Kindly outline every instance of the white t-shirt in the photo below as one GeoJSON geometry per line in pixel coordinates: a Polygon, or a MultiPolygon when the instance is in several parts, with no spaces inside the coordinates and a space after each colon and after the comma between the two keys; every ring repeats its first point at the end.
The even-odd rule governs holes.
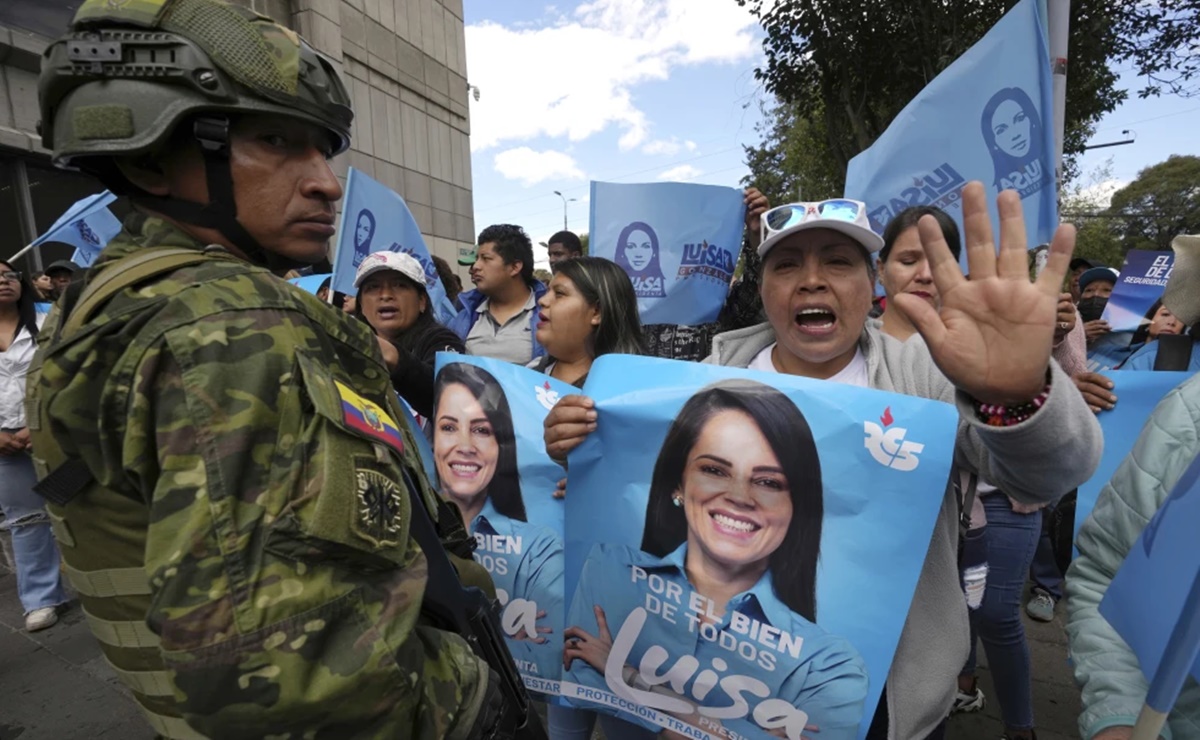
{"type": "MultiPolygon", "coordinates": [[[[848,365],[836,374],[827,379],[832,382],[836,382],[861,387],[870,387],[869,383],[867,365],[862,351],[859,347],[848,365]]],[[[772,373],[779,372],[772,361],[772,353],[777,343],[773,343],[758,353],[748,365],[748,369],[772,373]]]]}

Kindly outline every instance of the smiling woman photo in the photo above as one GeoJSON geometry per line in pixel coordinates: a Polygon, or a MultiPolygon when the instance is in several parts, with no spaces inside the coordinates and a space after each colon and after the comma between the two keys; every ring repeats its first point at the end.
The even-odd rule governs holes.
{"type": "MultiPolygon", "coordinates": [[[[564,663],[574,683],[622,693],[629,687],[692,703],[695,712],[669,712],[680,719],[713,732],[715,723],[744,737],[782,730],[781,736],[797,738],[805,728],[819,728],[819,738],[854,737],[862,719],[867,688],[866,666],[852,644],[817,627],[816,583],[823,515],[823,494],[820,461],[811,430],[801,412],[783,393],[759,383],[739,380],[716,383],[688,399],[667,433],[652,474],[641,548],[596,544],[585,563],[567,621],[564,663]],[[665,667],[698,661],[701,666],[725,666],[718,677],[738,675],[763,683],[752,699],[782,702],[767,713],[779,723],[756,724],[754,706],[734,717],[720,712],[739,699],[717,686],[699,696],[674,695],[668,684],[648,687],[638,667],[649,651],[665,651],[665,667]],[[680,609],[674,620],[644,614],[651,577],[657,579],[659,595],[678,588],[680,609]],[[781,637],[778,650],[750,640],[730,624],[748,622],[803,641],[799,650],[789,651],[781,637]],[[626,635],[629,624],[640,624],[631,643],[621,639],[624,687],[612,685],[613,666],[608,665],[615,634],[626,635]]],[[[637,737],[639,731],[632,726],[621,736],[637,737]]]]}
{"type": "Polygon", "coordinates": [[[440,324],[433,315],[432,303],[426,290],[424,272],[419,262],[411,255],[393,252],[377,252],[367,256],[360,264],[356,275],[355,284],[359,291],[351,312],[368,323],[375,332],[395,389],[421,416],[428,417],[432,414],[434,391],[434,373],[436,354],[441,351],[463,353],[465,349],[462,341],[454,332],[440,324]]]}
{"type": "Polygon", "coordinates": [[[665,282],[660,262],[660,249],[657,234],[651,226],[643,222],[638,221],[628,224],[620,233],[614,258],[614,262],[622,268],[632,281],[635,292],[638,297],[664,297],[666,293],[665,282]]]}
{"type": "Polygon", "coordinates": [[[433,422],[433,455],[442,496],[457,506],[477,544],[473,557],[489,571],[504,609],[500,621],[521,671],[552,679],[557,677],[561,653],[549,636],[562,618],[563,582],[563,547],[561,538],[548,527],[529,522],[522,495],[511,409],[502,387],[491,373],[475,365],[459,362],[444,366],[437,375],[433,422]]]}

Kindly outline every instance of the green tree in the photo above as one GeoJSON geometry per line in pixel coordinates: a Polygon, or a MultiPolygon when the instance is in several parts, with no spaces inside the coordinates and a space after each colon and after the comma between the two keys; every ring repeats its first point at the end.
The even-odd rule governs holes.
{"type": "Polygon", "coordinates": [[[1169,250],[1171,242],[1177,235],[1200,233],[1200,157],[1194,156],[1173,155],[1165,161],[1141,170],[1136,179],[1113,195],[1109,212],[1112,217],[1118,218],[1116,229],[1124,249],[1169,250]]]}
{"type": "Polygon", "coordinates": [[[1123,0],[1124,12],[1118,16],[1116,58],[1121,61],[1131,61],[1144,85],[1138,94],[1142,98],[1160,95],[1164,92],[1190,97],[1200,93],[1197,77],[1200,73],[1200,55],[1196,54],[1200,30],[1200,0],[1158,0],[1151,2],[1123,0]]]}
{"type": "MultiPolygon", "coordinates": [[[[787,115],[807,122],[803,131],[810,138],[812,156],[822,158],[822,165],[810,167],[813,172],[829,172],[840,194],[848,161],[873,143],[909,101],[942,70],[978,41],[1018,0],[912,0],[908,2],[861,2],[857,0],[736,0],[760,18],[767,36],[763,44],[767,62],[755,74],[781,105],[791,108],[787,115]]],[[[1070,155],[1080,153],[1096,122],[1125,98],[1108,63],[1118,44],[1113,20],[1131,0],[1072,0],[1071,60],[1064,148],[1068,176],[1074,172],[1070,155]]],[[[769,148],[779,131],[792,131],[794,123],[780,129],[769,123],[763,143],[769,148]]]]}
{"type": "Polygon", "coordinates": [[[1074,256],[1087,258],[1095,262],[1119,267],[1123,261],[1125,250],[1115,228],[1117,220],[1107,211],[1113,180],[1111,160],[1082,178],[1078,178],[1060,192],[1060,219],[1076,226],[1077,236],[1074,256]]]}
{"type": "Polygon", "coordinates": [[[802,115],[796,105],[780,104],[769,106],[763,104],[762,109],[763,117],[755,127],[762,139],[761,146],[743,146],[750,173],[743,180],[743,184],[756,186],[774,205],[801,199],[811,201],[840,196],[844,183],[844,174],[826,153],[824,123],[822,118],[802,115]]]}
{"type": "Polygon", "coordinates": [[[578,234],[580,239],[582,247],[582,255],[586,257],[589,253],[589,236],[587,232],[578,234]]]}

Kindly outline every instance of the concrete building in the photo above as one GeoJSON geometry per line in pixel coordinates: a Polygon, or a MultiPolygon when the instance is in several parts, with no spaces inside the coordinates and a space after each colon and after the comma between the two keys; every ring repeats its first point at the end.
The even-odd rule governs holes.
{"type": "MultiPolygon", "coordinates": [[[[400,193],[408,203],[431,251],[454,264],[460,250],[470,250],[475,238],[471,186],[468,97],[462,0],[234,0],[290,26],[340,66],[355,107],[352,151],[336,159],[335,169],[343,179],[351,165],[400,193]]],[[[36,133],[39,116],[36,85],[42,50],[66,27],[82,0],[1,0],[0,5],[0,259],[9,257],[42,232],[74,201],[103,188],[87,176],[53,169],[36,133]]],[[[20,262],[23,269],[35,270],[52,260],[71,256],[69,247],[50,245],[20,262]]],[[[127,207],[119,202],[114,208],[120,216],[127,207]]]]}

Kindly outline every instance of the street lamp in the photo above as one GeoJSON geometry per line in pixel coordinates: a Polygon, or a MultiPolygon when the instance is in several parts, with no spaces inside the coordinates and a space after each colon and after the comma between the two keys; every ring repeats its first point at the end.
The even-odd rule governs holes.
{"type": "Polygon", "coordinates": [[[563,199],[564,207],[564,216],[563,229],[568,231],[568,202],[574,202],[578,199],[572,198],[568,199],[559,191],[553,191],[555,195],[557,195],[563,199]]]}

